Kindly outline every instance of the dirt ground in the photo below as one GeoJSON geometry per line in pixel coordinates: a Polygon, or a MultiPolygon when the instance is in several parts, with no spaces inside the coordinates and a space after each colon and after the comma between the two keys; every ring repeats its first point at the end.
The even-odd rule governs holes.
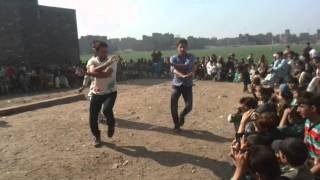
{"type": "MultiPolygon", "coordinates": [[[[204,81],[196,81],[194,88],[194,107],[192,112],[188,117],[181,133],[174,133],[172,129],[173,125],[171,118],[169,104],[170,100],[171,86],[170,81],[158,80],[139,80],[123,83],[119,87],[118,96],[115,109],[115,115],[117,119],[117,126],[115,134],[112,139],[107,138],[107,126],[100,124],[104,146],[100,148],[94,148],[88,122],[88,101],[82,101],[48,108],[0,118],[0,180],[17,179],[79,179],[154,180],[229,179],[233,172],[228,156],[229,146],[233,136],[233,126],[226,121],[227,115],[236,109],[238,99],[243,95],[240,84],[219,83],[204,81]]],[[[181,97],[180,108],[184,103],[181,97]]]]}

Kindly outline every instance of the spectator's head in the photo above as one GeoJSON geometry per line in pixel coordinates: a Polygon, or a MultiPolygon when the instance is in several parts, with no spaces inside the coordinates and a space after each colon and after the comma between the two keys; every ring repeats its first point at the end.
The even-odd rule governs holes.
{"type": "Polygon", "coordinates": [[[291,167],[296,167],[301,166],[304,164],[308,157],[308,150],[306,146],[303,141],[303,140],[296,138],[289,138],[279,141],[275,141],[272,145],[273,149],[277,152],[280,160],[282,164],[293,166],[291,167]]]}
{"type": "Polygon", "coordinates": [[[97,55],[100,59],[105,59],[107,57],[108,53],[108,44],[104,42],[100,41],[102,42],[99,42],[95,48],[97,55]]]}
{"type": "Polygon", "coordinates": [[[265,102],[269,101],[272,96],[272,95],[274,92],[273,88],[265,87],[260,87],[262,88],[258,88],[256,92],[256,97],[257,95],[258,100],[265,102]]]}
{"type": "Polygon", "coordinates": [[[217,59],[217,58],[216,54],[212,54],[211,57],[215,62],[217,59]]]}
{"type": "Polygon", "coordinates": [[[283,52],[277,52],[276,54],[276,58],[277,60],[281,60],[283,57],[283,52]]]}
{"type": "Polygon", "coordinates": [[[263,146],[260,145],[256,146],[252,146],[249,151],[248,164],[250,169],[254,174],[256,177],[253,179],[260,179],[273,180],[278,178],[281,174],[280,166],[278,163],[277,159],[273,150],[267,146],[263,146]]]}
{"type": "Polygon", "coordinates": [[[258,105],[258,104],[255,98],[251,97],[244,97],[240,99],[239,103],[241,104],[241,109],[242,107],[243,112],[245,112],[251,109],[256,109],[258,105]]]}
{"type": "Polygon", "coordinates": [[[266,63],[266,58],[264,54],[260,57],[260,58],[259,62],[262,63],[266,64],[264,63],[266,63]]]}
{"type": "Polygon", "coordinates": [[[179,55],[185,56],[187,52],[188,45],[188,41],[185,39],[181,39],[177,42],[176,47],[177,45],[177,49],[179,53],[179,55]]]}
{"type": "Polygon", "coordinates": [[[320,66],[320,56],[317,56],[312,58],[312,62],[318,69],[320,66]]]}
{"type": "Polygon", "coordinates": [[[298,111],[304,119],[305,118],[315,118],[320,115],[320,96],[316,96],[313,94],[309,92],[303,92],[298,98],[298,111]]]}
{"type": "Polygon", "coordinates": [[[286,50],[284,53],[286,59],[293,59],[293,56],[291,51],[290,50],[286,50]]]}
{"type": "Polygon", "coordinates": [[[274,53],[273,55],[273,59],[276,60],[277,60],[277,53],[274,53]]]}
{"type": "Polygon", "coordinates": [[[268,146],[269,144],[269,142],[264,138],[260,135],[258,134],[252,134],[248,135],[246,139],[247,143],[247,144],[249,147],[259,145],[263,145],[268,146]]]}
{"type": "Polygon", "coordinates": [[[276,113],[270,112],[265,112],[258,115],[258,116],[254,124],[255,124],[256,130],[259,133],[264,133],[269,132],[275,128],[276,128],[279,122],[279,119],[276,113]]]}
{"type": "MultiPolygon", "coordinates": [[[[259,77],[255,77],[254,79],[253,77],[252,84],[252,85],[256,86],[261,85],[261,79],[259,77]]],[[[255,74],[256,74],[256,73],[255,72],[255,74]]]]}
{"type": "Polygon", "coordinates": [[[281,99],[282,99],[286,101],[291,102],[293,98],[293,95],[288,85],[286,84],[281,84],[279,88],[280,95],[281,99]]]}
{"type": "Polygon", "coordinates": [[[306,43],[307,47],[310,47],[310,42],[308,42],[306,43]]]}
{"type": "Polygon", "coordinates": [[[291,77],[287,82],[287,84],[289,87],[291,91],[297,89],[299,85],[299,80],[297,78],[291,77]]]}

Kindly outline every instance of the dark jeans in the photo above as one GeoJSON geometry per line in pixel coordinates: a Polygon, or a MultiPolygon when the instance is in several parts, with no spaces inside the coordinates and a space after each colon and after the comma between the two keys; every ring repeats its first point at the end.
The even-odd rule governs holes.
{"type": "Polygon", "coordinates": [[[192,86],[189,87],[185,86],[173,86],[173,91],[171,97],[171,114],[175,125],[179,125],[179,121],[182,119],[184,119],[186,115],[190,112],[191,112],[192,108],[193,101],[192,86]],[[182,95],[185,102],[185,107],[181,113],[180,112],[180,116],[178,116],[178,101],[181,95],[182,95]]]}
{"type": "Polygon", "coordinates": [[[98,116],[101,110],[102,104],[103,106],[103,113],[107,119],[107,122],[108,126],[113,126],[115,125],[115,121],[113,112],[113,108],[116,100],[117,94],[117,92],[112,92],[112,93],[105,95],[92,95],[90,102],[90,113],[89,118],[91,131],[94,136],[96,137],[100,136],[100,133],[98,125],[98,116]]]}

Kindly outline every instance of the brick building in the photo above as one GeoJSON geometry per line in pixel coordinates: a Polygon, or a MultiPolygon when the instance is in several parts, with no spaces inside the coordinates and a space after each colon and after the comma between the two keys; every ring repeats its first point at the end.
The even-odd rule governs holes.
{"type": "Polygon", "coordinates": [[[41,64],[42,65],[51,65],[76,64],[80,61],[77,27],[75,10],[43,6],[38,5],[38,0],[0,0],[0,64],[17,63],[24,62],[29,65],[34,66],[41,64]]]}

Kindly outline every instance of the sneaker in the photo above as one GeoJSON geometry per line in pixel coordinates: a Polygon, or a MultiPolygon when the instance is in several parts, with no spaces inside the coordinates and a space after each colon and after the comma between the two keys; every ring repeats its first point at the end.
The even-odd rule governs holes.
{"type": "Polygon", "coordinates": [[[175,125],[174,130],[176,132],[180,132],[181,131],[180,126],[181,125],[175,125]]]}
{"type": "Polygon", "coordinates": [[[108,126],[108,137],[111,138],[113,137],[115,131],[115,127],[113,126],[108,126]]]}
{"type": "Polygon", "coordinates": [[[94,146],[97,148],[102,146],[102,144],[100,136],[96,136],[98,137],[95,137],[94,142],[94,146]]]}
{"type": "Polygon", "coordinates": [[[180,122],[179,120],[180,124],[180,128],[181,127],[183,126],[185,122],[185,118],[180,118],[180,122]]]}

